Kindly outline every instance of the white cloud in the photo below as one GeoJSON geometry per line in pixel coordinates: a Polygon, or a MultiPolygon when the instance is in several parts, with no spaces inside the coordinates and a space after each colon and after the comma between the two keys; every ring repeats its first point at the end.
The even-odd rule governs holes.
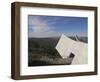
{"type": "Polygon", "coordinates": [[[47,22],[43,20],[38,17],[34,17],[33,21],[32,19],[32,24],[34,32],[44,32],[49,30],[50,29],[47,24],[47,22]]]}
{"type": "Polygon", "coordinates": [[[31,25],[31,29],[34,31],[29,32],[29,37],[55,37],[60,35],[61,34],[53,30],[54,27],[50,28],[52,27],[50,25],[54,23],[47,20],[44,20],[39,17],[35,17],[37,16],[34,17],[33,16],[29,22],[31,25]]]}

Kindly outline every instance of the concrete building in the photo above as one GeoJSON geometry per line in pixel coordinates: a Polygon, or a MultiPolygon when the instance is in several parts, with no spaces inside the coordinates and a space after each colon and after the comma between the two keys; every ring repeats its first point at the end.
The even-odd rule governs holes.
{"type": "Polygon", "coordinates": [[[81,64],[87,64],[88,62],[88,47],[87,43],[86,43],[79,41],[76,37],[76,41],[71,39],[67,37],[63,34],[62,35],[56,47],[55,46],[56,49],[62,57],[63,59],[68,58],[68,57],[73,58],[72,61],[71,65],[72,64],[73,65],[76,64],[74,65],[81,64]]]}

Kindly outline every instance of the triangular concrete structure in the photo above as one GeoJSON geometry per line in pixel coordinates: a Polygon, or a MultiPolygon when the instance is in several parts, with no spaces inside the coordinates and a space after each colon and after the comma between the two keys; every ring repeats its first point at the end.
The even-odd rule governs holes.
{"type": "Polygon", "coordinates": [[[87,64],[88,62],[88,52],[87,43],[84,43],[79,41],[75,41],[69,38],[62,34],[62,35],[56,47],[56,49],[62,57],[62,58],[66,58],[70,56],[70,53],[73,53],[75,55],[73,60],[72,63],[73,64],[87,64]]]}

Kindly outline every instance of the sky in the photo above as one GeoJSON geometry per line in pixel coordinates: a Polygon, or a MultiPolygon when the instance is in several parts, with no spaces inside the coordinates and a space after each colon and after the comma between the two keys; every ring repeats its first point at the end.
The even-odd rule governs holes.
{"type": "Polygon", "coordinates": [[[88,28],[88,23],[87,25],[88,21],[88,18],[86,17],[77,17],[61,16],[45,16],[39,15],[41,16],[37,15],[29,15],[28,18],[28,37],[35,37],[42,38],[46,37],[44,38],[49,37],[57,37],[62,35],[63,34],[67,36],[76,36],[74,35],[81,36],[87,36],[88,28]]]}

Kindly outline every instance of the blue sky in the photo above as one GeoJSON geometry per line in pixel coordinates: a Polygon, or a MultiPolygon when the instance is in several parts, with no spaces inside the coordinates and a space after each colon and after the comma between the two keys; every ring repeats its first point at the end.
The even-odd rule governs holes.
{"type": "Polygon", "coordinates": [[[65,16],[66,17],[62,16],[41,16],[33,15],[29,15],[28,18],[28,36],[31,37],[53,37],[62,36],[60,35],[65,34],[67,36],[76,36],[74,35],[83,36],[87,36],[87,30],[88,32],[87,27],[88,29],[87,25],[88,21],[87,17],[71,17],[67,16],[69,17],[65,16]]]}

